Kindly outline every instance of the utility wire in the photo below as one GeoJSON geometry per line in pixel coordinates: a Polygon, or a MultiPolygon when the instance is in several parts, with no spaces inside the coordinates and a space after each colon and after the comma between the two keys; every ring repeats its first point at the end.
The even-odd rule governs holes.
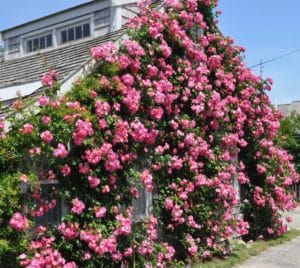
{"type": "Polygon", "coordinates": [[[300,48],[297,49],[278,56],[265,61],[262,61],[258,64],[253,65],[248,68],[253,68],[261,66],[268,63],[272,62],[276,60],[284,57],[295,53],[300,51],[300,48]]]}

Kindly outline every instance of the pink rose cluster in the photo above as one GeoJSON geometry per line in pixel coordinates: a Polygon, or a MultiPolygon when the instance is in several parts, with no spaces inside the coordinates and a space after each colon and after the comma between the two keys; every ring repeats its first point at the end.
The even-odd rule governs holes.
{"type": "MultiPolygon", "coordinates": [[[[261,237],[277,236],[286,231],[285,221],[279,218],[279,210],[290,210],[296,205],[289,189],[291,184],[297,182],[298,176],[287,152],[281,149],[277,137],[280,115],[273,111],[270,101],[265,92],[270,86],[270,81],[261,80],[245,67],[239,55],[244,49],[233,45],[234,40],[223,36],[215,31],[215,26],[203,16],[202,11],[210,11],[217,1],[205,0],[190,0],[184,1],[166,0],[167,13],[151,9],[151,1],[140,2],[141,14],[128,22],[130,30],[129,39],[121,42],[120,49],[113,41],[93,48],[90,53],[95,60],[95,70],[85,79],[79,79],[74,86],[74,90],[63,97],[55,97],[51,92],[39,98],[40,120],[29,120],[18,129],[20,138],[30,141],[29,156],[38,172],[38,178],[56,180],[63,186],[63,190],[53,185],[51,195],[64,194],[70,209],[53,234],[64,237],[62,246],[61,240],[48,235],[52,232],[40,232],[32,241],[28,256],[22,256],[22,265],[32,267],[74,267],[75,263],[66,261],[57,248],[76,244],[76,258],[79,267],[98,265],[119,267],[130,266],[135,260],[138,265],[148,267],[173,267],[172,259],[182,254],[183,259],[208,258],[221,253],[225,255],[231,252],[228,239],[234,234],[253,236],[255,229],[259,228],[261,237]],[[139,197],[139,185],[149,192],[153,192],[153,210],[147,206],[146,216],[136,223],[132,199],[139,197]],[[239,204],[238,191],[233,187],[237,183],[247,190],[241,208],[244,213],[244,220],[234,216],[234,208],[239,204]],[[267,210],[273,222],[265,222],[266,226],[258,226],[257,218],[251,212],[267,210]]],[[[38,204],[35,209],[29,208],[29,214],[39,216],[55,203],[51,201],[47,207],[40,191],[33,191],[31,197],[38,204]]],[[[9,224],[18,231],[25,231],[28,227],[28,220],[21,213],[16,213],[9,224]]],[[[50,73],[42,79],[45,86],[54,87],[57,80],[55,73],[50,73]]],[[[71,261],[74,253],[66,251],[66,259],[71,261]]],[[[28,177],[21,176],[22,182],[29,182],[28,177]]]]}
{"type": "Polygon", "coordinates": [[[118,46],[113,42],[109,42],[102,45],[95,47],[91,49],[91,53],[92,57],[98,60],[104,60],[111,63],[116,61],[117,59],[116,55],[118,51],[118,46]]]}
{"type": "Polygon", "coordinates": [[[54,70],[49,71],[48,73],[44,74],[42,78],[42,82],[43,86],[51,87],[52,88],[54,86],[58,79],[58,75],[56,71],[54,70]]]}
{"type": "Polygon", "coordinates": [[[76,122],[76,128],[73,134],[73,140],[76,145],[81,145],[88,136],[92,136],[94,132],[93,129],[92,123],[87,120],[84,121],[80,119],[79,118],[76,122]]]}
{"type": "Polygon", "coordinates": [[[76,198],[72,200],[72,205],[73,205],[71,209],[72,212],[78,215],[81,215],[82,214],[84,209],[85,209],[85,205],[82,201],[77,198],[76,198]]]}
{"type": "MultiPolygon", "coordinates": [[[[38,267],[42,267],[65,268],[74,268],[78,267],[74,261],[68,262],[64,259],[60,252],[54,248],[54,244],[55,238],[53,237],[46,237],[42,236],[41,238],[36,240],[32,240],[29,247],[31,253],[27,255],[22,253],[19,257],[20,261],[20,266],[23,267],[33,268],[38,267]],[[30,258],[30,255],[34,256],[30,258]],[[34,253],[36,254],[31,254],[34,253]]],[[[47,228],[41,228],[38,230],[38,234],[41,235],[45,234],[47,228]]]]}
{"type": "Polygon", "coordinates": [[[0,139],[3,139],[5,136],[4,129],[5,131],[5,118],[4,117],[0,117],[0,139]]]}
{"type": "Polygon", "coordinates": [[[10,220],[10,226],[16,230],[19,231],[26,231],[29,227],[29,222],[27,218],[21,213],[20,212],[16,212],[10,220]]]}

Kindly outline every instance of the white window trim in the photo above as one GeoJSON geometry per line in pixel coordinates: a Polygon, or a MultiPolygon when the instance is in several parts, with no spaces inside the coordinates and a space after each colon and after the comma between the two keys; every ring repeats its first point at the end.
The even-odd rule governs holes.
{"type": "MultiPolygon", "coordinates": [[[[154,188],[152,192],[147,191],[146,187],[145,186],[142,182],[139,182],[137,188],[140,193],[140,197],[136,198],[132,198],[132,206],[134,207],[133,216],[135,222],[137,222],[149,217],[152,212],[153,203],[153,199],[155,195],[155,190],[156,188],[154,184],[154,188]],[[139,202],[143,202],[144,200],[145,211],[141,212],[137,211],[135,211],[135,208],[134,203],[139,202]],[[145,195],[145,200],[142,199],[142,191],[145,195]]],[[[150,163],[149,159],[145,159],[143,162],[143,160],[139,163],[135,164],[134,169],[139,172],[141,172],[150,165],[150,163]]]]}
{"type": "MultiPolygon", "coordinates": [[[[53,37],[53,31],[50,30],[36,35],[32,35],[26,38],[23,38],[23,52],[24,54],[28,54],[35,53],[41,50],[43,51],[49,49],[54,48],[53,37]],[[44,36],[47,37],[49,35],[51,35],[52,39],[52,44],[51,46],[36,50],[30,51],[32,52],[27,52],[27,42],[34,39],[38,38],[38,39],[44,36]]],[[[47,42],[46,39],[45,42],[47,42]]]]}
{"type": "Polygon", "coordinates": [[[26,52],[26,41],[30,39],[32,37],[45,35],[45,33],[51,33],[52,35],[52,46],[47,48],[43,49],[43,51],[47,51],[47,50],[55,48],[54,38],[53,31],[53,27],[48,27],[36,31],[30,32],[21,36],[20,43],[20,55],[30,55],[34,53],[37,53],[37,51],[30,52],[26,52]]]}
{"type": "MultiPolygon", "coordinates": [[[[153,194],[152,192],[148,192],[146,188],[144,186],[138,189],[140,193],[141,194],[142,194],[142,190],[145,195],[145,211],[141,213],[135,213],[135,209],[134,212],[133,211],[134,221],[136,221],[137,222],[146,218],[149,217],[152,212],[153,200],[153,194]]],[[[143,201],[141,198],[141,197],[137,198],[132,200],[132,204],[134,208],[135,202],[143,201]]]]}
{"type": "Polygon", "coordinates": [[[82,40],[86,40],[94,37],[94,24],[92,23],[93,21],[93,14],[92,14],[88,16],[85,16],[72,20],[66,22],[62,24],[58,24],[55,28],[55,32],[57,47],[63,46],[72,42],[77,42],[82,40]],[[89,23],[90,27],[90,36],[79,39],[77,39],[63,43],[61,41],[61,32],[70,28],[85,24],[85,23],[89,23]]]}

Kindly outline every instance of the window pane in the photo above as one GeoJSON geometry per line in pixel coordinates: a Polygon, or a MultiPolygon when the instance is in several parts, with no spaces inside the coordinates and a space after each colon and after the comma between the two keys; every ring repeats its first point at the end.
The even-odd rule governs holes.
{"type": "Polygon", "coordinates": [[[77,39],[83,38],[82,37],[82,26],[80,26],[82,25],[78,26],[75,28],[76,38],[77,39]]]}
{"type": "MultiPolygon", "coordinates": [[[[35,223],[38,225],[55,225],[59,224],[63,215],[63,203],[62,198],[58,197],[56,197],[56,205],[53,209],[46,212],[43,216],[35,218],[35,223]]],[[[53,189],[53,185],[48,184],[45,184],[41,185],[41,194],[46,200],[50,200],[54,198],[50,196],[52,195],[51,194],[56,187],[54,188],[53,189]]]]}
{"type": "Polygon", "coordinates": [[[33,39],[33,51],[40,49],[39,48],[39,39],[37,38],[35,39],[33,39]]]}
{"type": "Polygon", "coordinates": [[[45,36],[44,36],[40,38],[40,49],[44,49],[45,47],[45,36]]]}
{"type": "Polygon", "coordinates": [[[33,51],[32,46],[32,40],[28,40],[30,41],[27,41],[27,52],[32,52],[33,51]]]}
{"type": "Polygon", "coordinates": [[[63,43],[67,42],[67,31],[65,30],[61,32],[61,42],[63,43]]]}
{"type": "Polygon", "coordinates": [[[60,199],[58,200],[57,201],[57,205],[51,210],[46,212],[43,216],[34,218],[37,225],[45,225],[47,226],[52,225],[56,225],[60,223],[62,215],[62,203],[60,199]]]}
{"type": "Polygon", "coordinates": [[[50,34],[46,36],[46,47],[51,47],[52,45],[52,35],[50,34]]]}
{"type": "Polygon", "coordinates": [[[70,28],[69,30],[68,28],[68,41],[70,41],[74,40],[74,28],[70,28]]]}
{"type": "Polygon", "coordinates": [[[90,36],[90,25],[88,24],[84,24],[83,27],[83,37],[87,37],[90,36]]]}

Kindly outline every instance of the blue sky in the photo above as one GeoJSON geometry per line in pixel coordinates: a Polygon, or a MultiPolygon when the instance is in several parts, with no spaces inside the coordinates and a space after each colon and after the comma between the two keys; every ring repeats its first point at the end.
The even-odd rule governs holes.
{"type": "MultiPolygon", "coordinates": [[[[300,48],[300,35],[299,20],[300,0],[290,0],[286,1],[278,0],[219,0],[219,9],[223,11],[219,19],[220,22],[219,27],[224,34],[232,37],[236,40],[236,44],[246,47],[246,63],[249,67],[260,62],[283,54],[296,49],[300,48]]],[[[300,100],[300,52],[282,58],[263,66],[263,77],[269,77],[273,78],[274,82],[273,90],[269,94],[273,103],[285,103],[294,100],[300,100]]],[[[6,4],[1,4],[0,15],[0,30],[5,29],[64,9],[89,1],[81,0],[15,0],[6,1],[2,0],[6,4]]],[[[259,74],[260,72],[259,67],[252,70],[259,74]]]]}
{"type": "MultiPolygon", "coordinates": [[[[219,19],[220,22],[219,27],[224,34],[232,37],[236,40],[236,44],[246,47],[246,62],[247,66],[251,66],[260,62],[260,60],[267,60],[293,50],[300,48],[300,35],[299,20],[300,0],[290,0],[286,1],[280,0],[219,0],[219,9],[223,11],[219,19]]],[[[273,103],[286,103],[295,100],[300,100],[300,51],[270,63],[263,66],[263,77],[269,77],[273,78],[274,82],[273,88],[269,95],[273,103]]],[[[254,68],[255,73],[260,74],[259,68],[254,68]]]]}

